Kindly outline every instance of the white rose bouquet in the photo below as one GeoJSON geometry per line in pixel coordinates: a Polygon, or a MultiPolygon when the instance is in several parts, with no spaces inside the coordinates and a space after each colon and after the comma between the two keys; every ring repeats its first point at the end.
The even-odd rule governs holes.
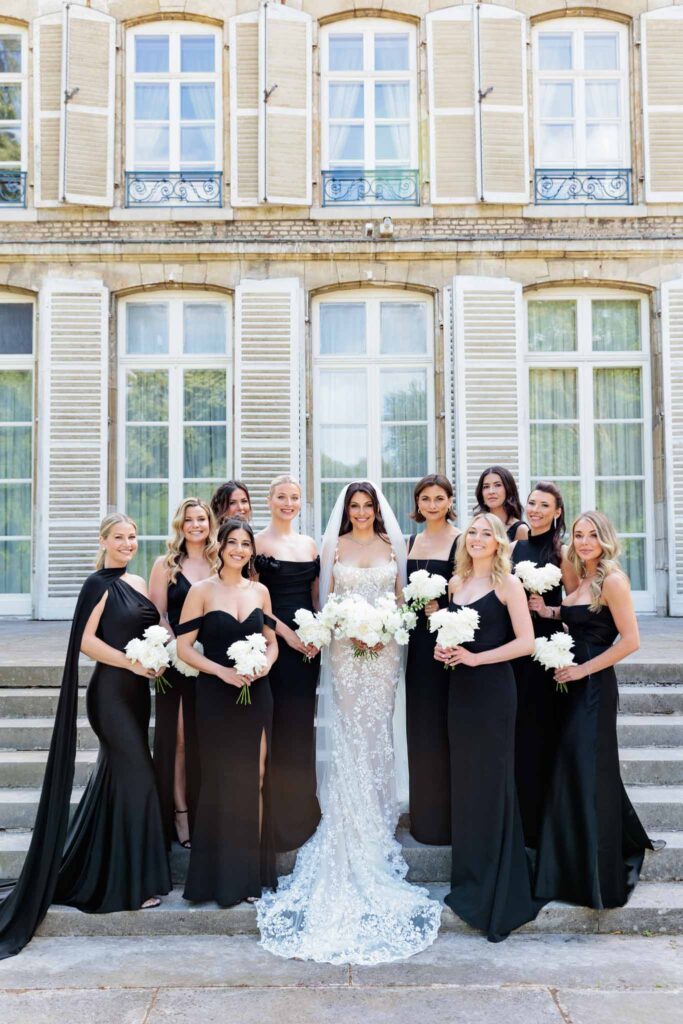
{"type": "MultiPolygon", "coordinates": [[[[173,638],[167,645],[167,649],[170,659],[170,663],[174,669],[184,676],[192,678],[199,676],[199,670],[191,666],[185,662],[178,656],[177,649],[177,641],[173,638]]],[[[194,648],[201,654],[203,654],[203,647],[201,643],[195,641],[194,648]]]]}
{"type": "MultiPolygon", "coordinates": [[[[573,654],[571,650],[574,644],[573,638],[569,634],[557,631],[548,638],[540,637],[535,640],[535,649],[532,658],[538,662],[547,670],[552,670],[568,667],[575,663],[573,654]]],[[[558,682],[555,689],[559,692],[569,693],[566,683],[558,682]]]]}
{"type": "Polygon", "coordinates": [[[431,574],[426,570],[416,570],[410,574],[408,585],[403,588],[403,596],[413,612],[421,610],[430,602],[437,599],[446,592],[447,582],[440,574],[431,574]]]}
{"type": "Polygon", "coordinates": [[[527,591],[540,595],[544,594],[560,584],[562,579],[561,569],[550,562],[542,567],[531,561],[520,561],[515,567],[514,571],[527,591]]]}
{"type": "Polygon", "coordinates": [[[398,607],[395,598],[391,595],[381,596],[373,606],[359,595],[349,595],[342,597],[331,596],[320,615],[321,620],[337,637],[362,643],[364,648],[354,648],[354,657],[377,657],[379,652],[372,649],[386,644],[392,639],[400,646],[408,643],[410,630],[415,627],[416,619],[415,613],[407,607],[398,607]]]}
{"type": "MultiPolygon", "coordinates": [[[[235,670],[239,675],[252,676],[260,674],[267,665],[266,651],[267,646],[265,637],[260,633],[255,633],[247,636],[244,640],[234,641],[227,650],[227,655],[234,663],[235,670]]],[[[244,684],[241,689],[236,702],[238,704],[251,704],[251,698],[248,684],[244,684]]]]}
{"type": "MultiPolygon", "coordinates": [[[[429,625],[430,632],[437,632],[436,642],[443,648],[453,648],[473,641],[476,631],[479,626],[479,613],[472,608],[464,607],[455,611],[447,609],[441,609],[430,616],[429,625]]],[[[445,666],[451,669],[455,667],[451,665],[445,666]]]]}
{"type": "MultiPolygon", "coordinates": [[[[320,651],[324,647],[329,645],[332,638],[332,628],[322,620],[322,614],[313,612],[308,609],[302,608],[295,613],[294,620],[297,625],[296,634],[304,645],[312,645],[320,651]]],[[[304,654],[304,660],[310,662],[311,658],[304,654]]]]}
{"type": "MultiPolygon", "coordinates": [[[[156,672],[169,666],[171,660],[166,645],[172,637],[166,628],[159,625],[152,625],[145,630],[142,638],[133,638],[126,645],[124,652],[129,661],[133,664],[138,662],[146,669],[150,669],[156,672]]],[[[171,685],[162,674],[155,679],[156,692],[165,693],[171,685]]]]}

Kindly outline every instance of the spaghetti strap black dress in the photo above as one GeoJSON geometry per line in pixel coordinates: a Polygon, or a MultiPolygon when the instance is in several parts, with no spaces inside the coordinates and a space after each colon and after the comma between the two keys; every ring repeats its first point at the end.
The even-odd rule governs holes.
{"type": "MultiPolygon", "coordinates": [[[[409,784],[410,833],[419,842],[431,845],[449,845],[451,841],[450,776],[450,753],[448,732],[449,673],[444,672],[442,664],[433,658],[437,634],[430,633],[426,613],[420,610],[416,627],[411,631],[406,664],[406,714],[409,784]]],[[[409,543],[407,574],[422,569],[441,576],[448,582],[452,575],[457,539],[453,543],[447,559],[418,559],[410,556],[414,540],[411,536],[409,543]]],[[[440,607],[448,607],[448,597],[445,593],[439,600],[440,607]]]]}
{"type": "MultiPolygon", "coordinates": [[[[248,897],[261,897],[262,887],[275,887],[276,879],[271,820],[270,761],[268,757],[263,785],[263,821],[259,837],[259,762],[261,742],[264,731],[269,752],[271,748],[273,702],[268,676],[258,679],[250,687],[251,704],[237,704],[238,689],[209,674],[200,673],[196,681],[196,728],[199,751],[201,777],[189,865],[184,894],[186,899],[197,902],[214,901],[225,907],[234,905],[248,897]]],[[[203,646],[206,657],[222,665],[230,665],[226,649],[233,643],[263,629],[263,612],[256,607],[242,622],[224,610],[216,610],[178,626],[178,634],[199,629],[198,640],[203,646]]]]}
{"type": "MultiPolygon", "coordinates": [[[[195,722],[195,678],[185,676],[170,667],[165,672],[165,677],[171,685],[164,693],[157,693],[155,700],[155,728],[153,754],[155,773],[159,795],[166,842],[169,847],[175,835],[174,810],[188,810],[190,833],[193,828],[199,784],[199,760],[195,722]],[[174,779],[178,714],[181,707],[183,718],[187,806],[176,808],[174,798],[174,779]]],[[[168,584],[167,599],[167,617],[172,630],[176,633],[184,602],[191,587],[190,581],[180,571],[174,583],[168,584]]]]}
{"type": "MultiPolygon", "coordinates": [[[[278,657],[269,674],[273,698],[272,746],[270,751],[273,842],[276,851],[281,852],[298,849],[311,837],[320,822],[320,810],[316,794],[315,739],[314,723],[316,692],[320,663],[319,656],[308,662],[278,636],[278,657]]],[[[271,597],[273,614],[292,629],[296,629],[294,615],[301,607],[313,611],[311,588],[320,571],[319,559],[296,562],[258,554],[254,564],[260,580],[268,589],[271,597]]]]}
{"type": "MultiPolygon", "coordinates": [[[[542,822],[536,869],[535,892],[540,898],[558,900],[599,909],[623,906],[637,883],[646,849],[652,849],[652,845],[625,791],[620,775],[617,733],[618,688],[614,668],[610,667],[568,684],[560,727],[559,743],[542,822]]],[[[588,605],[563,606],[561,614],[575,642],[573,653],[577,663],[582,664],[608,649],[619,634],[607,605],[592,613],[588,605]]]]}
{"type": "MultiPolygon", "coordinates": [[[[469,925],[486,933],[490,942],[502,941],[514,929],[535,917],[542,904],[532,897],[532,870],[525,848],[514,777],[514,748],[516,701],[516,687],[510,661],[475,667],[458,665],[453,669],[441,668],[450,678],[448,717],[451,771],[452,866],[451,890],[445,899],[446,904],[469,925]]],[[[492,590],[468,606],[479,612],[480,622],[475,641],[463,646],[474,652],[489,650],[507,643],[512,635],[512,626],[507,609],[492,590]]],[[[451,602],[454,611],[463,606],[451,602]]]]}

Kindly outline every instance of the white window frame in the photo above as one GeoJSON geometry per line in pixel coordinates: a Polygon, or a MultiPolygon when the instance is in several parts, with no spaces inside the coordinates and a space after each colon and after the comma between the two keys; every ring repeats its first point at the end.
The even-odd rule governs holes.
{"type": "MultiPolygon", "coordinates": [[[[361,165],[361,161],[351,160],[330,167],[329,126],[329,83],[362,81],[364,85],[364,117],[356,120],[364,125],[364,157],[361,168],[365,171],[418,169],[417,42],[415,26],[409,23],[379,18],[356,18],[335,22],[321,29],[321,152],[322,168],[341,171],[346,168],[355,169],[361,165]],[[406,80],[409,84],[410,105],[409,114],[409,162],[385,161],[378,169],[375,156],[375,96],[374,83],[379,82],[395,83],[406,80]],[[404,71],[379,71],[369,70],[374,62],[374,38],[376,34],[389,35],[408,35],[409,68],[404,71]],[[329,71],[329,39],[336,35],[363,35],[364,69],[359,71],[329,71]]],[[[365,202],[373,202],[372,197],[365,202]]]]}
{"type": "MultiPolygon", "coordinates": [[[[184,491],[183,450],[183,374],[185,370],[224,369],[226,376],[226,479],[230,477],[233,446],[233,322],[234,311],[232,296],[222,293],[200,290],[160,289],[148,292],[131,294],[120,300],[118,309],[117,426],[117,507],[125,511],[126,501],[126,375],[129,370],[163,370],[168,372],[169,434],[169,452],[168,477],[148,478],[140,482],[168,484],[168,511],[169,527],[175,510],[186,495],[184,491]],[[224,305],[226,316],[226,354],[186,354],[182,352],[183,330],[182,304],[198,302],[224,305]],[[169,346],[166,354],[130,354],[126,352],[127,306],[141,304],[153,304],[168,303],[169,346]]],[[[140,539],[165,541],[167,535],[146,534],[141,532],[140,539]]]]}
{"type": "MultiPolygon", "coordinates": [[[[631,117],[630,84],[629,35],[627,26],[619,22],[601,18],[578,17],[556,19],[542,22],[533,26],[532,34],[533,66],[534,147],[536,168],[554,169],[558,164],[549,165],[542,154],[541,85],[545,82],[554,83],[573,82],[574,113],[571,118],[554,117],[545,119],[554,123],[566,123],[574,125],[574,149],[573,160],[565,159],[558,169],[601,167],[632,168],[630,121],[631,117]],[[587,80],[620,81],[619,152],[616,158],[607,164],[591,164],[587,157],[587,125],[585,109],[585,84],[587,80]],[[616,33],[618,38],[619,72],[583,69],[583,39],[585,35],[616,33]],[[539,35],[571,34],[574,67],[570,70],[541,70],[539,66],[539,35]]],[[[610,120],[606,118],[595,118],[601,121],[610,120]]]]}
{"type": "MultiPolygon", "coordinates": [[[[435,465],[436,449],[434,339],[434,316],[433,301],[423,293],[398,291],[386,288],[369,291],[365,289],[341,290],[316,296],[312,305],[313,347],[313,456],[315,535],[321,537],[325,524],[321,522],[322,503],[321,499],[320,448],[321,426],[319,412],[320,376],[322,370],[367,370],[368,384],[368,443],[367,478],[378,481],[382,480],[381,463],[381,420],[379,374],[381,369],[426,369],[427,386],[428,465],[425,472],[435,465]],[[320,354],[320,308],[325,303],[366,303],[366,334],[368,341],[368,352],[364,355],[320,354]],[[421,303],[426,307],[426,349],[423,353],[407,355],[380,354],[380,306],[382,302],[414,304],[421,303]]],[[[340,489],[348,480],[340,481],[340,489]]]]}
{"type": "MultiPolygon", "coordinates": [[[[180,141],[181,127],[180,106],[181,84],[214,84],[215,96],[214,125],[214,161],[194,164],[184,167],[188,171],[221,171],[223,166],[223,112],[222,35],[220,29],[212,25],[189,21],[176,20],[152,22],[128,29],[126,42],[126,171],[181,172],[180,141]],[[158,123],[169,125],[169,161],[138,162],[135,153],[135,84],[169,84],[169,119],[158,123]],[[215,49],[214,72],[180,72],[180,37],[189,35],[213,36],[215,49]],[[169,72],[135,72],[135,43],[136,37],[169,35],[169,72]]],[[[151,120],[143,123],[154,126],[157,122],[151,120]]]]}
{"type": "MultiPolygon", "coordinates": [[[[34,470],[37,438],[36,423],[36,349],[37,345],[36,302],[32,296],[15,293],[0,293],[0,304],[29,304],[33,307],[32,322],[32,354],[0,355],[0,371],[27,370],[31,372],[32,389],[31,478],[11,479],[17,483],[30,483],[31,503],[31,534],[27,536],[23,535],[11,536],[13,540],[28,541],[30,546],[30,561],[31,567],[29,592],[16,594],[0,593],[0,615],[27,616],[32,615],[34,579],[33,566],[35,547],[35,518],[33,513],[35,496],[34,470]]],[[[0,424],[5,425],[18,421],[8,421],[0,424]]],[[[3,482],[9,482],[11,478],[3,478],[3,482]]]]}
{"type": "Polygon", "coordinates": [[[2,127],[10,130],[18,128],[20,132],[21,142],[21,156],[19,161],[0,161],[0,170],[18,170],[23,172],[27,171],[28,147],[28,35],[25,29],[0,21],[0,35],[7,36],[18,36],[21,41],[21,65],[22,69],[20,73],[0,73],[0,86],[19,85],[21,90],[21,117],[18,121],[2,122],[2,127]]]}
{"type": "MultiPolygon", "coordinates": [[[[526,477],[522,483],[526,494],[535,481],[531,477],[529,369],[576,369],[579,433],[579,468],[581,509],[596,508],[596,480],[594,451],[593,370],[608,368],[637,368],[641,371],[643,426],[643,472],[646,579],[646,589],[633,592],[636,611],[649,612],[656,610],[655,583],[654,498],[652,430],[652,407],[649,308],[647,298],[641,294],[623,289],[597,288],[560,288],[542,289],[525,293],[524,314],[523,434],[526,451],[526,477]],[[593,351],[592,345],[591,301],[603,299],[639,301],[640,305],[641,350],[637,351],[609,352],[593,351]],[[572,300],[576,302],[576,327],[577,349],[572,352],[529,352],[528,347],[528,301],[572,300]]],[[[556,477],[558,485],[562,490],[562,477],[556,477]]]]}

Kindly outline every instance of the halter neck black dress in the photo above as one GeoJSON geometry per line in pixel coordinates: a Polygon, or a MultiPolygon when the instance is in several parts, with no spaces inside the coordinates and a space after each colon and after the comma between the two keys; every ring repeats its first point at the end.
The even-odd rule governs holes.
{"type": "MultiPolygon", "coordinates": [[[[532,871],[525,849],[514,776],[514,746],[516,703],[516,688],[510,661],[476,667],[461,665],[441,669],[450,678],[448,719],[451,771],[452,861],[451,890],[445,899],[446,904],[469,925],[486,933],[491,942],[501,941],[514,929],[535,917],[542,904],[532,897],[532,871]]],[[[475,641],[463,646],[474,652],[489,650],[507,643],[512,635],[512,626],[507,609],[492,590],[467,606],[479,612],[480,622],[475,641]]],[[[463,606],[451,602],[450,606],[454,611],[463,606]]]]}
{"type": "MultiPolygon", "coordinates": [[[[274,887],[276,882],[271,820],[270,761],[268,757],[263,785],[263,822],[259,838],[259,760],[261,741],[264,730],[269,752],[271,748],[273,700],[268,675],[250,685],[251,704],[236,704],[240,690],[212,675],[200,673],[196,681],[196,729],[199,748],[201,778],[189,864],[184,894],[186,899],[197,902],[214,901],[225,907],[239,903],[247,897],[261,897],[262,887],[274,887]]],[[[256,608],[241,622],[224,610],[215,610],[178,626],[178,635],[199,629],[198,639],[207,658],[222,665],[231,665],[226,649],[234,642],[262,630],[264,622],[262,609],[256,608]]]]}
{"type": "MultiPolygon", "coordinates": [[[[558,749],[543,816],[536,869],[535,892],[540,898],[564,901],[598,909],[622,906],[637,883],[646,849],[652,849],[652,845],[625,791],[620,774],[617,734],[618,687],[614,668],[610,667],[568,684],[561,723],[558,749]]],[[[612,646],[619,632],[607,605],[592,613],[588,605],[562,606],[562,617],[575,641],[573,652],[576,663],[583,664],[612,646]]]]}
{"type": "MultiPolygon", "coordinates": [[[[526,845],[533,848],[537,847],[542,811],[557,746],[558,715],[563,698],[556,690],[552,673],[528,656],[517,659],[512,663],[517,686],[516,779],[526,845]]],[[[512,552],[513,566],[522,561],[531,561],[540,567],[550,563],[559,567],[559,560],[553,551],[552,540],[553,529],[517,542],[512,552]]],[[[548,637],[563,629],[560,621],[531,614],[535,637],[548,637]]],[[[562,601],[562,584],[543,595],[546,606],[559,607],[562,601]]]]}
{"type": "MultiPolygon", "coordinates": [[[[278,658],[270,672],[270,679],[273,696],[273,718],[271,759],[272,828],[275,851],[282,852],[296,849],[307,841],[315,831],[320,820],[320,810],[316,794],[315,737],[314,723],[316,692],[320,663],[319,656],[308,662],[278,636],[278,658]]],[[[313,611],[311,588],[320,571],[319,559],[298,562],[258,554],[254,564],[260,580],[268,589],[271,596],[273,614],[292,629],[296,629],[294,615],[301,607],[313,611]]]]}
{"type": "MultiPolygon", "coordinates": [[[[405,680],[406,690],[406,714],[409,786],[410,832],[418,842],[431,845],[449,845],[451,841],[450,778],[450,753],[448,735],[449,680],[442,664],[433,658],[437,634],[430,633],[426,613],[421,609],[415,629],[411,631],[408,648],[405,680]]],[[[421,559],[410,556],[415,537],[410,537],[406,574],[422,569],[441,576],[448,582],[453,574],[453,564],[458,538],[454,540],[447,559],[421,559]]],[[[446,592],[438,601],[440,607],[447,608],[448,598],[446,592]]]]}
{"type": "MultiPolygon", "coordinates": [[[[196,677],[186,677],[170,666],[165,672],[165,677],[172,686],[163,693],[156,693],[155,704],[154,765],[166,840],[169,847],[175,835],[174,810],[188,810],[190,833],[194,826],[194,818],[199,785],[199,759],[196,736],[195,717],[195,687],[196,677]],[[176,752],[177,722],[182,706],[185,754],[186,795],[187,801],[186,807],[175,808],[174,793],[174,776],[176,752]]],[[[180,571],[174,583],[169,583],[167,593],[167,618],[175,635],[183,606],[192,583],[180,571]]]]}

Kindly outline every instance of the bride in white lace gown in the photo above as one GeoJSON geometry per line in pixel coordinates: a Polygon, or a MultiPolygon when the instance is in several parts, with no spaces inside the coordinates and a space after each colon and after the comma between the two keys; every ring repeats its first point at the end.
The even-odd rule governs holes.
{"type": "MultiPolygon", "coordinates": [[[[430,898],[427,891],[404,880],[408,870],[394,832],[398,821],[392,720],[402,661],[398,646],[392,641],[374,657],[356,658],[351,641],[334,639],[324,655],[318,710],[318,750],[323,766],[320,794],[322,820],[314,836],[300,849],[293,874],[279,879],[277,892],[265,894],[256,906],[262,946],[277,955],[333,963],[375,964],[405,958],[431,945],[438,933],[442,906],[430,898]]],[[[341,494],[330,519],[322,547],[321,594],[323,601],[332,588],[337,594],[358,594],[374,604],[379,596],[396,593],[404,547],[400,529],[383,496],[367,483],[349,485],[341,494]],[[338,547],[340,525],[345,540],[338,547]]]]}

